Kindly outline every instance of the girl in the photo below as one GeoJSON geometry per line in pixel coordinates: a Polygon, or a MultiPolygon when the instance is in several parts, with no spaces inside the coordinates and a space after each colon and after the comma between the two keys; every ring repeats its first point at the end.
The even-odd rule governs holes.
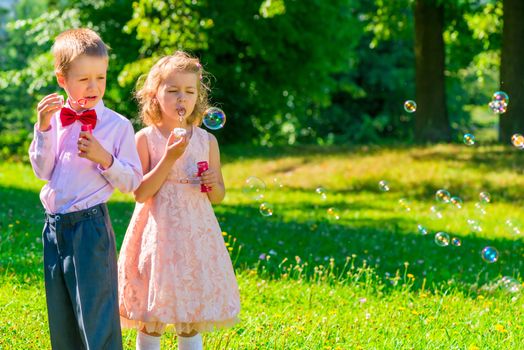
{"type": "Polygon", "coordinates": [[[202,349],[201,332],[234,325],[240,309],[238,288],[230,258],[211,204],[220,203],[225,195],[218,144],[216,138],[199,127],[204,112],[208,106],[207,93],[208,88],[202,80],[203,70],[197,59],[179,51],[173,55],[160,59],[151,69],[142,87],[136,94],[140,107],[140,115],[147,127],[139,131],[136,136],[137,146],[145,178],[134,193],[137,204],[122,246],[119,259],[119,293],[120,313],[123,327],[138,328],[137,350],[160,349],[160,337],[168,325],[173,325],[178,335],[179,350],[202,349]],[[199,161],[208,161],[210,167],[199,178],[195,175],[199,161]],[[209,192],[201,192],[201,183],[211,188],[209,192]]]}

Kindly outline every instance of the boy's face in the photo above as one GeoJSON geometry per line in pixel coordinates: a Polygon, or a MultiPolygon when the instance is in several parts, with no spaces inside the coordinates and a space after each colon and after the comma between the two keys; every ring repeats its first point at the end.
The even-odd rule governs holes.
{"type": "Polygon", "coordinates": [[[192,114],[198,97],[197,82],[197,74],[188,72],[174,71],[166,77],[166,78],[160,85],[157,92],[156,97],[158,101],[163,118],[174,119],[179,120],[178,110],[182,109],[184,110],[183,116],[186,118],[192,114]]]}
{"type": "Polygon", "coordinates": [[[58,83],[60,87],[64,88],[68,96],[72,108],[77,111],[93,108],[104,96],[106,85],[106,79],[108,64],[108,59],[104,57],[100,57],[84,55],[80,55],[71,62],[68,71],[65,75],[61,73],[56,74],[58,83]]]}

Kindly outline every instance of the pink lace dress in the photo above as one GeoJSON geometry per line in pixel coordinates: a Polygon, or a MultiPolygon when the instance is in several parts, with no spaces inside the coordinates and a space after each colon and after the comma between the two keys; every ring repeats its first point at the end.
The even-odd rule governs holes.
{"type": "MultiPolygon", "coordinates": [[[[192,136],[182,157],[177,160],[166,180],[155,196],[143,204],[137,203],[120,252],[118,267],[120,315],[123,327],[145,329],[149,332],[161,332],[174,326],[177,332],[189,333],[194,330],[201,332],[231,326],[236,323],[240,307],[238,287],[229,255],[224,243],[222,233],[207,194],[201,192],[199,183],[184,183],[196,174],[198,161],[209,160],[209,139],[206,131],[194,126],[192,136]]],[[[145,128],[152,169],[159,162],[163,154],[167,140],[154,126],[145,128]]]]}

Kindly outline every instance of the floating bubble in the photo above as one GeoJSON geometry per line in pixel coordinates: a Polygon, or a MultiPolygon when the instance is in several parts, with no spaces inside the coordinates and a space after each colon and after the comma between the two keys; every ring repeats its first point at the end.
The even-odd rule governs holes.
{"type": "Polygon", "coordinates": [[[273,215],[273,205],[270,204],[266,202],[260,204],[259,210],[262,216],[268,217],[273,215]]]}
{"type": "Polygon", "coordinates": [[[490,203],[491,201],[491,195],[487,192],[483,192],[479,193],[479,199],[481,203],[490,203]]]}
{"type": "Polygon", "coordinates": [[[315,191],[318,195],[319,194],[322,200],[326,200],[327,198],[327,193],[326,189],[322,187],[318,187],[315,191]]]}
{"type": "MultiPolygon", "coordinates": [[[[71,105],[72,104],[76,104],[83,108],[87,105],[88,101],[86,98],[81,98],[77,100],[74,100],[73,98],[69,96],[68,99],[71,105]]],[[[62,99],[63,101],[63,96],[62,99]]]]}
{"type": "Polygon", "coordinates": [[[273,185],[277,188],[283,188],[284,186],[281,182],[279,178],[275,177],[272,179],[273,185]]]}
{"type": "Polygon", "coordinates": [[[428,231],[423,225],[419,224],[418,223],[417,228],[419,233],[423,235],[427,235],[428,233],[428,231]]]}
{"type": "Polygon", "coordinates": [[[439,246],[444,247],[449,245],[450,241],[450,238],[448,234],[444,232],[439,232],[435,234],[435,239],[434,237],[435,243],[439,246]]]}
{"type": "Polygon", "coordinates": [[[398,202],[399,202],[399,206],[404,210],[409,212],[410,210],[411,212],[410,204],[408,200],[404,198],[400,198],[398,202]]]}
{"type": "Polygon", "coordinates": [[[460,209],[463,207],[463,202],[461,198],[457,196],[454,196],[450,198],[450,202],[455,208],[460,209]]]}
{"type": "Polygon", "coordinates": [[[503,276],[499,282],[499,286],[505,291],[511,293],[518,293],[522,291],[522,284],[517,279],[507,276],[503,276]]]}
{"type": "Polygon", "coordinates": [[[471,146],[475,144],[475,136],[473,134],[467,133],[463,135],[463,141],[466,145],[471,146]]]}
{"type": "Polygon", "coordinates": [[[524,136],[520,134],[515,134],[511,136],[511,141],[514,146],[520,149],[523,149],[524,147],[524,136]]]}
{"type": "Polygon", "coordinates": [[[469,226],[473,231],[480,232],[482,231],[482,229],[478,220],[472,219],[467,219],[467,222],[469,226]]]}
{"type": "Polygon", "coordinates": [[[476,203],[475,204],[475,211],[480,215],[486,215],[486,204],[482,202],[478,202],[476,203]]]}
{"type": "Polygon", "coordinates": [[[509,103],[509,98],[508,94],[503,91],[497,91],[492,95],[493,100],[504,101],[508,103],[509,103]]]}
{"type": "Polygon", "coordinates": [[[381,191],[386,192],[390,190],[389,183],[387,181],[383,180],[380,180],[378,184],[380,192],[381,191]]]}
{"type": "Polygon", "coordinates": [[[434,219],[442,219],[443,217],[442,211],[440,207],[436,206],[431,206],[430,209],[431,217],[434,219]]]}
{"type": "Polygon", "coordinates": [[[520,235],[521,233],[520,229],[516,223],[512,220],[510,219],[506,219],[505,222],[505,224],[509,232],[510,233],[516,235],[520,235]]]}
{"type": "Polygon", "coordinates": [[[203,124],[208,128],[212,130],[217,130],[221,128],[225,125],[226,120],[226,116],[224,112],[219,108],[213,107],[210,108],[205,111],[203,119],[203,124]]]}
{"type": "Polygon", "coordinates": [[[452,238],[451,242],[453,246],[461,246],[462,244],[461,240],[459,238],[453,237],[455,238],[452,238]]]}
{"type": "Polygon", "coordinates": [[[445,203],[449,203],[450,201],[451,196],[449,192],[448,191],[444,189],[441,189],[436,192],[435,197],[437,201],[438,202],[445,203]]]}
{"type": "Polygon", "coordinates": [[[330,219],[339,220],[340,218],[340,214],[339,216],[338,210],[332,207],[327,209],[328,218],[330,219]]]}
{"type": "Polygon", "coordinates": [[[505,92],[501,91],[498,91],[493,94],[492,101],[488,104],[490,109],[495,113],[497,114],[501,114],[506,113],[509,102],[509,97],[505,92]]]}
{"type": "Polygon", "coordinates": [[[493,247],[488,246],[484,248],[481,253],[481,256],[483,260],[489,263],[493,263],[497,261],[499,257],[499,254],[497,250],[493,247]]]}
{"type": "Polygon", "coordinates": [[[242,189],[243,192],[251,198],[255,200],[261,200],[264,196],[264,192],[266,188],[266,186],[264,182],[260,179],[259,178],[254,176],[249,176],[246,180],[242,189]]]}
{"type": "Polygon", "coordinates": [[[408,100],[404,102],[404,110],[409,113],[413,113],[416,111],[417,107],[417,105],[415,101],[411,100],[408,100]]]}

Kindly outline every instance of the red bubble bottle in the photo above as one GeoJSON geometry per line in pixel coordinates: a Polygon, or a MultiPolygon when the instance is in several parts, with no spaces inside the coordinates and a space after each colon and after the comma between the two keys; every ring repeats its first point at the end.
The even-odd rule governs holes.
{"type": "MultiPolygon", "coordinates": [[[[198,173],[197,171],[197,176],[202,176],[203,172],[207,171],[208,169],[208,162],[206,161],[201,161],[197,163],[198,173]]],[[[204,184],[201,184],[201,188],[200,191],[203,192],[209,192],[211,191],[211,187],[204,184]]]]}
{"type": "Polygon", "coordinates": [[[91,134],[93,133],[93,129],[91,124],[82,124],[81,127],[81,131],[83,132],[87,132],[91,134]]]}

